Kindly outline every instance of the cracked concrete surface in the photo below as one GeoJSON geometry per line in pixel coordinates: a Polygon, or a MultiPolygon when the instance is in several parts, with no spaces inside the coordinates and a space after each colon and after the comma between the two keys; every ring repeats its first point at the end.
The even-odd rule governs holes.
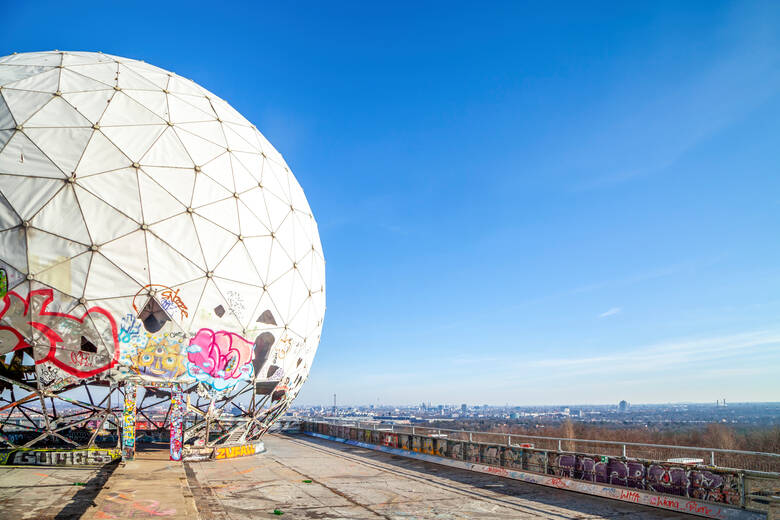
{"type": "Polygon", "coordinates": [[[138,459],[109,468],[97,469],[30,467],[0,469],[0,518],[39,519],[73,519],[148,518],[230,520],[280,517],[273,510],[281,510],[283,519],[465,519],[480,518],[503,519],[632,519],[647,520],[694,517],[457,469],[309,437],[272,435],[265,438],[267,452],[258,456],[208,462],[177,464],[167,461],[167,452],[141,453],[138,459]],[[73,482],[83,482],[86,486],[74,486],[73,482]]]}

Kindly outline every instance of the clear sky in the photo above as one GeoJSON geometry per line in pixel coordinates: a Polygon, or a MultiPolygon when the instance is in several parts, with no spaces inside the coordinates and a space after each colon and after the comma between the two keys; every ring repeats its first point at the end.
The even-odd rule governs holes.
{"type": "Polygon", "coordinates": [[[258,127],[283,154],[305,190],[319,224],[327,265],[328,307],[320,350],[297,404],[328,404],[336,392],[340,403],[407,403],[534,404],[747,400],[780,401],[780,2],[472,2],[238,3],[157,1],[133,8],[134,2],[52,3],[0,0],[0,55],[35,50],[95,50],[140,59],[189,77],[228,101],[258,127]]]}

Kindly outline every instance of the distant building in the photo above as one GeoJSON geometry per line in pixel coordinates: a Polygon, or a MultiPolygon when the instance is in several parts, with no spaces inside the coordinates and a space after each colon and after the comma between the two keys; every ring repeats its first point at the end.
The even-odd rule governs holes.
{"type": "Polygon", "coordinates": [[[626,401],[622,399],[619,403],[619,412],[622,413],[626,413],[631,405],[626,401]]]}
{"type": "Polygon", "coordinates": [[[467,411],[467,403],[466,405],[465,403],[461,405],[461,412],[466,413],[467,411]]]}

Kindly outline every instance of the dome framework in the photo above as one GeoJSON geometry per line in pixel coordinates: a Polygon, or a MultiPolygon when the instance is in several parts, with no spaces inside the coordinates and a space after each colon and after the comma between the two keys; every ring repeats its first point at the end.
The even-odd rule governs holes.
{"type": "Polygon", "coordinates": [[[254,126],[220,98],[187,79],[143,62],[99,53],[53,51],[0,57],[0,423],[0,448],[12,450],[45,446],[91,447],[119,443],[128,457],[134,453],[136,422],[148,423],[154,433],[170,432],[172,457],[213,455],[219,446],[254,443],[288,407],[307,377],[320,338],[325,308],[324,259],[315,220],[304,194],[283,158],[254,126]],[[169,404],[163,421],[150,411],[169,404]]]}

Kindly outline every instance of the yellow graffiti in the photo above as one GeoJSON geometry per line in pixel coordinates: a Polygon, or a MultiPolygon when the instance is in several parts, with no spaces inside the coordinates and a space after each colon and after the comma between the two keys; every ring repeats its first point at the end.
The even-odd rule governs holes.
{"type": "Polygon", "coordinates": [[[151,337],[146,346],[139,350],[134,360],[134,364],[133,368],[139,373],[169,379],[174,379],[182,375],[187,371],[184,362],[186,358],[182,343],[177,339],[172,339],[166,335],[161,338],[151,337]]]}
{"type": "Polygon", "coordinates": [[[221,448],[217,449],[216,459],[224,459],[244,456],[253,455],[255,454],[255,445],[249,444],[250,445],[245,445],[221,448]]]}

